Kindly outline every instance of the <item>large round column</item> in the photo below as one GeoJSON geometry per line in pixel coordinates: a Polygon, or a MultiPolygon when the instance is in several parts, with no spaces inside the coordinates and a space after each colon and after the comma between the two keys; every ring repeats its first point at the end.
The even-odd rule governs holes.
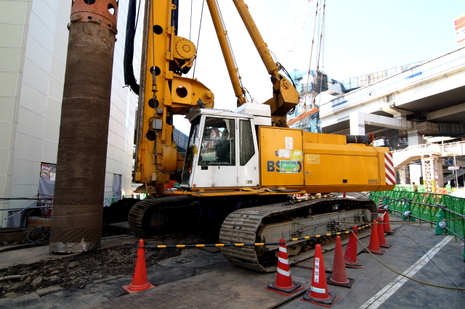
{"type": "Polygon", "coordinates": [[[57,173],[49,250],[54,253],[68,253],[88,251],[99,247],[101,239],[107,145],[113,58],[116,29],[117,8],[118,4],[117,0],[75,0],[72,5],[67,59],[61,117],[57,164],[57,173]]]}

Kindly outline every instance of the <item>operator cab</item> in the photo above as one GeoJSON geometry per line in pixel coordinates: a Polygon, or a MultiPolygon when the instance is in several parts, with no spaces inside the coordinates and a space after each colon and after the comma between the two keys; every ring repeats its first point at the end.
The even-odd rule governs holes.
{"type": "Polygon", "coordinates": [[[181,187],[194,189],[198,188],[237,187],[254,187],[259,185],[259,155],[255,130],[254,117],[250,115],[240,114],[229,111],[206,109],[199,109],[191,112],[186,116],[191,123],[191,127],[182,176],[181,187]]]}

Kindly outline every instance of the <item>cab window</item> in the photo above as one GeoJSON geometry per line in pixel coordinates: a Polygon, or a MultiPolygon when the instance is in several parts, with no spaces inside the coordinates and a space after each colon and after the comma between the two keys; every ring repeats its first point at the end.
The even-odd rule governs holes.
{"type": "Polygon", "coordinates": [[[235,126],[234,119],[230,119],[207,117],[205,121],[205,125],[203,131],[200,154],[199,165],[235,165],[235,126]]]}

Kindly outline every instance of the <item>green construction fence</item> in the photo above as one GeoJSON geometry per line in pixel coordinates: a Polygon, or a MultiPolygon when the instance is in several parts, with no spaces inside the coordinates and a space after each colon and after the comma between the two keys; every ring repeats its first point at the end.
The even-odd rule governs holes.
{"type": "MultiPolygon", "coordinates": [[[[447,194],[443,194],[422,192],[413,192],[400,186],[391,191],[385,191],[371,192],[370,197],[375,203],[381,207],[385,207],[392,213],[398,216],[404,221],[416,221],[420,223],[429,222],[437,235],[444,234],[453,235],[465,242],[465,198],[455,197],[447,194]]],[[[465,260],[465,249],[464,251],[464,262],[465,260]]]]}

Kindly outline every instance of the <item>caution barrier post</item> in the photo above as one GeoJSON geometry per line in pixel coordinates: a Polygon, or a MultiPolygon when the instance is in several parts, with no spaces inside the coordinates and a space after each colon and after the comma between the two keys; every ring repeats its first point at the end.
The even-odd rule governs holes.
{"type": "Polygon", "coordinates": [[[145,257],[144,240],[140,239],[138,248],[135,268],[133,278],[130,284],[122,287],[125,291],[129,293],[134,293],[156,287],[148,282],[147,278],[146,263],[145,257]]]}
{"type": "Polygon", "coordinates": [[[346,250],[344,254],[344,261],[347,268],[358,268],[360,269],[364,267],[358,262],[357,256],[358,254],[357,245],[357,239],[356,235],[358,234],[358,230],[357,226],[354,226],[347,245],[346,250]]]}
{"type": "Polygon", "coordinates": [[[345,287],[347,288],[351,288],[354,282],[354,279],[348,278],[346,272],[342,250],[342,245],[340,236],[337,236],[335,246],[334,252],[333,269],[332,274],[328,275],[327,280],[328,284],[345,287]]]}
{"type": "Polygon", "coordinates": [[[327,307],[333,306],[331,305],[338,300],[337,296],[329,293],[326,279],[324,262],[321,245],[317,244],[315,247],[315,253],[312,276],[311,285],[310,289],[306,291],[304,295],[300,300],[327,307]]]}
{"type": "Polygon", "coordinates": [[[275,282],[270,284],[266,287],[267,289],[278,293],[287,296],[292,294],[303,289],[302,285],[299,283],[294,283],[292,280],[288,258],[286,246],[286,241],[282,238],[279,243],[279,248],[277,268],[276,278],[275,282]]]}
{"type": "Polygon", "coordinates": [[[391,229],[390,225],[389,212],[390,211],[386,210],[383,216],[383,222],[384,232],[389,235],[393,235],[395,232],[391,229]]]}
{"type": "Polygon", "coordinates": [[[391,246],[391,245],[387,243],[385,236],[384,228],[383,224],[383,220],[380,216],[378,219],[378,232],[379,246],[383,248],[390,248],[391,246]]]}
{"type": "Polygon", "coordinates": [[[374,254],[380,255],[384,254],[384,250],[381,250],[379,243],[378,225],[376,221],[377,220],[373,220],[371,228],[372,228],[370,238],[369,244],[368,251],[374,254]]]}

